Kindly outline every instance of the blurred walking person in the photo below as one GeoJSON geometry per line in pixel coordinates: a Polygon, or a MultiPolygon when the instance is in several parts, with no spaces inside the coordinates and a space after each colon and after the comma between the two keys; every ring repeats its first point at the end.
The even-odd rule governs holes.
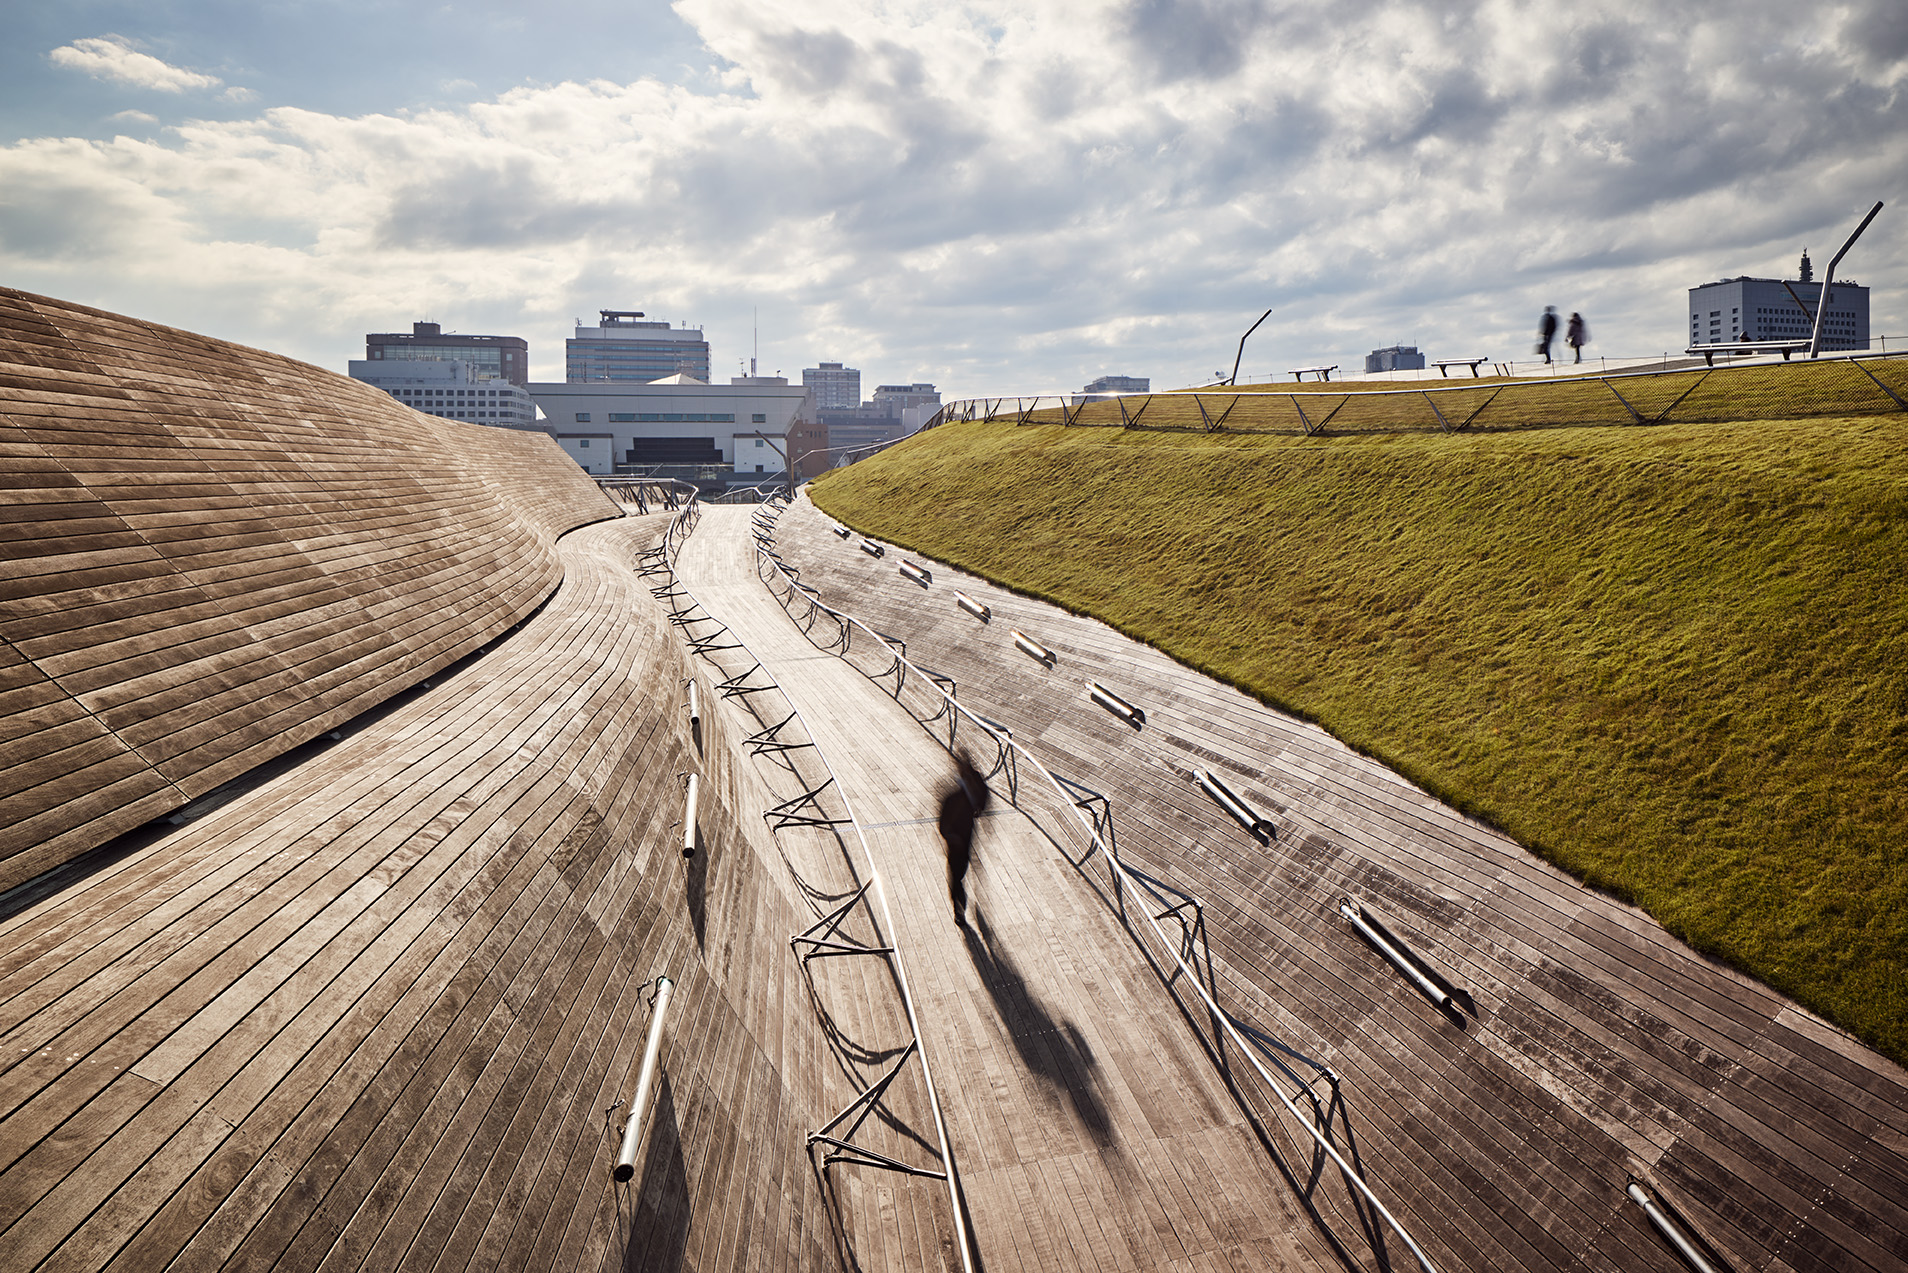
{"type": "Polygon", "coordinates": [[[1546,306],[1539,327],[1539,338],[1536,350],[1542,357],[1545,364],[1552,363],[1551,348],[1559,323],[1554,306],[1546,306]]]}
{"type": "Polygon", "coordinates": [[[1588,343],[1589,335],[1587,324],[1579,312],[1573,312],[1570,316],[1566,330],[1566,343],[1575,353],[1574,361],[1579,364],[1582,360],[1582,347],[1588,343]]]}
{"type": "Polygon", "coordinates": [[[967,902],[965,880],[971,857],[972,842],[976,819],[987,808],[991,794],[981,774],[964,751],[955,755],[957,771],[955,784],[944,792],[940,803],[938,827],[946,846],[949,893],[957,925],[965,928],[967,902]]]}

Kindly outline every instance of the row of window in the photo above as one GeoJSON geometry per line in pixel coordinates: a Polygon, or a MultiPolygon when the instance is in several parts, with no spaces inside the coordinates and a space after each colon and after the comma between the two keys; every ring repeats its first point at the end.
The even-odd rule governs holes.
{"type": "MultiPolygon", "coordinates": [[[[659,422],[735,423],[734,413],[626,413],[612,412],[607,414],[607,421],[614,423],[659,422]]],[[[575,412],[575,422],[592,423],[592,412],[575,412]]],[[[766,423],[766,414],[758,413],[751,416],[752,423],[766,423]]]]}

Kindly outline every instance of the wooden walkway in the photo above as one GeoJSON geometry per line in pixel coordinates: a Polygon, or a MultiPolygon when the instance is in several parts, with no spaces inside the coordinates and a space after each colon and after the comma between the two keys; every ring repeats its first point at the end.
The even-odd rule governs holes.
{"type": "Polygon", "coordinates": [[[1100,896],[1023,817],[1001,804],[981,824],[970,885],[975,921],[967,932],[953,924],[935,815],[939,790],[953,775],[948,755],[900,708],[858,672],[809,645],[755,577],[748,508],[706,508],[678,567],[685,583],[763,661],[804,713],[862,822],[892,904],[985,1269],[1255,1269],[1331,1266],[1329,1243],[1259,1144],[1197,1039],[1100,896]]]}
{"type": "Polygon", "coordinates": [[[760,816],[771,800],[720,720],[697,756],[680,703],[691,666],[631,562],[661,529],[654,519],[593,525],[560,541],[566,581],[548,607],[492,652],[279,778],[0,924],[0,1244],[8,1269],[810,1269],[830,1266],[841,1239],[802,1149],[804,1134],[853,1094],[811,1009],[785,938],[807,921],[760,816]],[[654,974],[678,979],[655,1125],[635,1189],[610,1184],[620,1120],[604,1110],[631,1095],[654,974]],[[703,859],[685,865],[678,850],[682,771],[704,770],[703,859]]]}
{"type": "MultiPolygon", "coordinates": [[[[1110,796],[1123,855],[1202,897],[1229,1007],[1342,1074],[1369,1175],[1444,1269],[1676,1269],[1684,1267],[1624,1192],[1632,1176],[1678,1213],[1725,1267],[1741,1270],[1897,1270],[1908,1267],[1908,1080],[1903,1071],[1764,987],[1693,954],[1643,914],[1581,887],[1499,835],[1443,806],[1314,728],[1275,713],[1094,622],[1012,594],[935,563],[928,589],[898,573],[899,552],[873,559],[802,500],[779,523],[778,550],[825,599],[906,640],[910,657],[956,678],[962,703],[1007,724],[1056,770],[1110,796]],[[1459,990],[1457,1012],[1441,1011],[1396,973],[1336,912],[1346,894],[1360,896],[1459,990]],[[1274,818],[1278,836],[1262,846],[1191,782],[1194,768],[1212,770],[1274,818]],[[1098,680],[1148,713],[1138,731],[1087,700],[1086,680],[1098,680]],[[1057,652],[1051,669],[1013,649],[1014,627],[1057,652]],[[955,606],[955,587],[994,608],[986,625],[955,606]]],[[[1038,923],[1011,944],[1018,953],[1042,941],[1038,923]]],[[[1047,948],[1071,957],[1077,943],[1061,937],[1047,948]]],[[[1092,1020],[1090,1000],[1066,1010],[1092,1020]]]]}

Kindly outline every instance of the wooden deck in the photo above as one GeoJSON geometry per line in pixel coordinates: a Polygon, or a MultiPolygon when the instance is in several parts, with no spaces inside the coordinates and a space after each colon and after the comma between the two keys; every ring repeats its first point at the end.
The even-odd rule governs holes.
{"type": "Polygon", "coordinates": [[[630,560],[660,529],[652,519],[590,526],[561,541],[565,581],[550,605],[493,651],[279,778],[0,924],[0,1228],[9,1268],[805,1269],[831,1266],[842,1226],[874,1221],[828,1209],[802,1149],[804,1135],[854,1091],[813,1013],[785,937],[808,922],[759,816],[771,799],[719,718],[696,756],[680,704],[692,668],[630,560]],[[637,1189],[610,1184],[620,1120],[603,1111],[630,1094],[648,1015],[648,979],[663,971],[677,979],[661,1097],[637,1189]],[[676,850],[685,769],[704,771],[703,859],[686,865],[676,850]]]}
{"type": "MultiPolygon", "coordinates": [[[[952,1214],[941,1182],[841,1164],[818,1172],[805,1140],[897,1058],[909,1037],[890,964],[874,956],[797,960],[788,939],[866,882],[857,842],[829,828],[770,829],[763,813],[814,783],[812,754],[760,752],[747,738],[786,713],[774,691],[722,697],[716,685],[758,655],[806,719],[865,829],[913,991],[983,1268],[1409,1269],[1411,1260],[1234,1087],[1095,882],[1018,810],[997,804],[977,842],[972,931],[953,925],[933,813],[947,755],[875,682],[809,644],[754,577],[747,509],[708,509],[679,562],[683,580],[749,649],[694,659],[641,569],[662,519],[619,516],[546,440],[439,421],[292,361],[21,293],[0,300],[0,889],[62,862],[62,873],[0,896],[0,1247],[7,1269],[956,1269],[952,1214]],[[675,978],[660,1096],[633,1186],[609,1178],[658,973],[675,978]],[[702,777],[696,857],[679,854],[686,773],[702,777]],[[686,680],[700,686],[704,729],[692,736],[682,701],[686,680]]],[[[1337,745],[1102,628],[938,568],[927,590],[843,542],[804,504],[782,522],[783,549],[830,597],[890,632],[1065,774],[1111,796],[1122,854],[1200,896],[1226,1006],[1343,1076],[1336,1134],[1442,1269],[1678,1269],[1622,1188],[1642,1179],[1735,1271],[1908,1268],[1908,1085],[1897,1068],[1337,745]],[[1343,893],[1361,895],[1459,988],[1459,1012],[1435,1009],[1335,915],[1343,893]],[[1271,844],[1254,841],[1189,782],[1193,766],[1220,771],[1277,822],[1271,844]],[[1086,701],[1091,676],[1147,710],[1138,731],[1086,701]],[[1058,653],[1049,669],[1010,647],[1016,626],[1058,653]],[[952,605],[953,585],[995,607],[987,626],[952,605]]],[[[924,1082],[910,1072],[861,1133],[868,1148],[926,1167],[933,1138],[924,1082]]]]}
{"type": "MultiPolygon", "coordinates": [[[[927,590],[897,572],[898,553],[870,558],[803,500],[780,521],[777,549],[825,599],[906,640],[911,658],[957,678],[961,702],[1007,724],[1057,771],[1111,797],[1122,854],[1201,897],[1230,1007],[1341,1073],[1368,1174],[1444,1268],[1674,1270],[1683,1266],[1623,1192],[1633,1176],[1679,1212],[1731,1269],[1898,1270],[1908,1266],[1908,1086],[1903,1071],[1764,987],[1693,954],[1643,914],[1581,887],[1496,833],[1452,811],[1314,728],[1271,711],[1094,622],[1006,592],[936,563],[927,590]],[[1346,893],[1362,897],[1461,991],[1456,1015],[1442,1011],[1400,977],[1336,912],[1346,893]],[[1277,838],[1261,846],[1190,781],[1193,768],[1211,769],[1275,818],[1277,838]],[[1088,701],[1085,680],[1096,679],[1147,711],[1138,731],[1088,701]],[[1015,627],[1057,652],[1050,670],[1011,647],[1015,627]],[[988,625],[955,607],[955,587],[994,609],[988,625]]],[[[1072,1018],[1094,1020],[1111,1009],[1106,979],[1090,978],[1070,997],[1048,990],[1072,1018]]],[[[1085,942],[1048,941],[1051,968],[1070,965],[1085,942]]],[[[1032,949],[1043,926],[1015,932],[1014,952],[1032,949]]],[[[1273,1184],[1263,1206],[1291,1200],[1273,1184]]]]}
{"type": "Polygon", "coordinates": [[[370,387],[274,355],[0,288],[0,890],[208,792],[454,662],[509,628],[552,592],[562,572],[550,545],[559,532],[616,511],[543,437],[422,416],[370,387]]]}
{"type": "MultiPolygon", "coordinates": [[[[1343,1186],[1328,1179],[1308,1201],[1281,1177],[1199,1043],[1102,898],[1037,829],[1003,802],[982,821],[970,886],[974,922],[967,932],[953,924],[935,812],[940,788],[953,776],[948,755],[891,699],[854,669],[809,644],[755,577],[748,508],[709,508],[684,550],[679,570],[686,585],[761,659],[803,711],[862,821],[894,911],[984,1268],[989,1270],[1112,1269],[1251,1269],[1335,1266],[1328,1235],[1306,1215],[1306,1204],[1342,1209],[1343,1186]]],[[[1352,1267],[1376,1267],[1365,1239],[1345,1232],[1352,1267]]]]}

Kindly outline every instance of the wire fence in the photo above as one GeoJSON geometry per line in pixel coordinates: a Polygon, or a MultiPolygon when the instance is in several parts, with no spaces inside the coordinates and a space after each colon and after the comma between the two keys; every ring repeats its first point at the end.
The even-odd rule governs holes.
{"type": "Polygon", "coordinates": [[[1283,389],[1220,387],[1088,398],[1075,394],[1045,394],[966,399],[948,403],[923,428],[959,421],[1012,419],[1016,424],[1178,431],[1333,435],[1403,431],[1482,432],[1552,427],[1719,422],[1753,419],[1865,416],[1908,411],[1908,354],[1830,356],[1821,360],[1620,372],[1542,380],[1490,377],[1401,388],[1387,382],[1283,389]]]}

